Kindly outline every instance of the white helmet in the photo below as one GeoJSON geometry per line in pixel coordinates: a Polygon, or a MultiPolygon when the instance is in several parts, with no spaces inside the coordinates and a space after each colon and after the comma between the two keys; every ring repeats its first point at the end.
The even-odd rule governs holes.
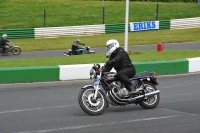
{"type": "Polygon", "coordinates": [[[80,39],[76,39],[75,41],[76,43],[80,43],[80,39]]]}
{"type": "Polygon", "coordinates": [[[7,34],[3,34],[2,37],[5,39],[7,39],[7,34]]]}
{"type": "Polygon", "coordinates": [[[119,42],[117,40],[113,39],[109,40],[106,42],[106,52],[107,50],[106,54],[107,59],[119,46],[119,42]]]}

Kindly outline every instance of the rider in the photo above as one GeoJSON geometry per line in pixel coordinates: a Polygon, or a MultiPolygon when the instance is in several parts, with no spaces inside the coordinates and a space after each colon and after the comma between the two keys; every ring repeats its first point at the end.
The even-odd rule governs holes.
{"type": "Polygon", "coordinates": [[[136,88],[136,84],[132,84],[132,83],[129,79],[135,76],[136,72],[135,68],[130,59],[129,55],[127,53],[123,48],[119,46],[119,42],[116,40],[115,39],[111,39],[106,42],[106,48],[107,52],[106,53],[106,57],[110,59],[106,62],[105,68],[104,68],[102,73],[107,72],[109,72],[114,66],[114,68],[117,72],[117,73],[116,77],[121,81],[124,83],[125,87],[129,90],[129,94],[133,94],[137,93],[136,88]]]}
{"type": "Polygon", "coordinates": [[[78,54],[78,47],[79,49],[78,45],[80,44],[83,45],[86,45],[82,43],[81,44],[80,39],[77,39],[73,42],[72,47],[72,54],[78,54]]]}
{"type": "Polygon", "coordinates": [[[6,43],[10,41],[8,39],[7,41],[7,36],[8,38],[7,34],[3,34],[1,39],[0,40],[0,47],[3,49],[2,53],[5,53],[7,51],[5,50],[9,48],[9,44],[6,43]]]}

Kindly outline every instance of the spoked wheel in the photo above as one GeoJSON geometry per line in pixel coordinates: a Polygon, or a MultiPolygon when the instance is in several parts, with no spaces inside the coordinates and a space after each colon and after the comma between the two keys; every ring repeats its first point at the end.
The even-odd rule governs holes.
{"type": "MultiPolygon", "coordinates": [[[[147,96],[141,101],[139,103],[140,106],[146,109],[150,109],[154,108],[159,104],[160,98],[160,94],[158,94],[151,96],[147,96]]],[[[146,88],[145,91],[145,93],[149,93],[157,90],[157,89],[153,84],[149,82],[145,82],[144,84],[146,88]]],[[[144,88],[143,84],[142,86],[141,84],[140,88],[144,88]]]]}
{"type": "Polygon", "coordinates": [[[19,47],[15,47],[11,49],[12,54],[15,55],[19,55],[21,53],[21,49],[19,47]]]}
{"type": "Polygon", "coordinates": [[[81,89],[81,90],[78,97],[79,104],[83,111],[90,115],[94,115],[93,116],[102,114],[106,108],[107,107],[107,103],[106,99],[104,95],[101,91],[98,91],[97,96],[97,97],[98,98],[94,99],[94,92],[95,92],[94,88],[90,87],[92,88],[81,89]]]}

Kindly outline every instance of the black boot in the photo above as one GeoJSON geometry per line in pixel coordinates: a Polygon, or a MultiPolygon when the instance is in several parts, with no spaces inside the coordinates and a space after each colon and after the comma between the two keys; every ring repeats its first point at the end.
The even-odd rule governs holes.
{"type": "Polygon", "coordinates": [[[130,85],[130,90],[129,94],[132,95],[133,94],[137,94],[138,90],[137,92],[136,87],[137,86],[133,85],[131,87],[130,85]]]}

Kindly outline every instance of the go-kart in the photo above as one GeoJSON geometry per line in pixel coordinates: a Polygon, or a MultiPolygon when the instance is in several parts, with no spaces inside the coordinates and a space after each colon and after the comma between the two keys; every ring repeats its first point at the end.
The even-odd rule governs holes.
{"type": "Polygon", "coordinates": [[[92,54],[96,53],[92,50],[90,50],[90,46],[88,46],[84,45],[83,47],[79,47],[77,51],[76,52],[72,52],[72,51],[73,50],[69,49],[64,52],[64,56],[78,55],[81,54],[92,54]]]}

